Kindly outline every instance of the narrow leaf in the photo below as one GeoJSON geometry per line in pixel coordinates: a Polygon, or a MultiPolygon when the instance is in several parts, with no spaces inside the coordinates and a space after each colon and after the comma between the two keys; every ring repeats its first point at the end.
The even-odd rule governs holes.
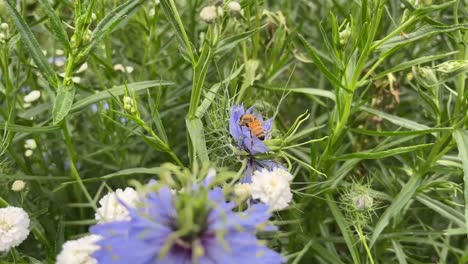
{"type": "Polygon", "coordinates": [[[96,47],[104,38],[106,36],[116,29],[117,27],[122,25],[124,21],[127,21],[138,9],[145,1],[143,0],[130,0],[119,6],[106,15],[99,23],[96,27],[93,32],[93,38],[90,44],[90,49],[96,47]]]}
{"type": "Polygon", "coordinates": [[[466,130],[458,129],[453,132],[453,136],[457,144],[459,153],[459,156],[462,162],[464,175],[464,189],[465,209],[465,229],[468,234],[468,177],[468,133],[466,130]]]}
{"type": "Polygon", "coordinates": [[[334,86],[344,88],[340,81],[339,81],[333,73],[328,70],[328,69],[323,63],[318,54],[315,50],[305,39],[302,35],[299,35],[299,37],[314,62],[319,69],[327,78],[334,86]]]}
{"type": "Polygon", "coordinates": [[[406,147],[401,147],[383,151],[375,152],[367,151],[369,152],[359,152],[340,156],[335,158],[337,160],[345,160],[357,158],[362,159],[378,159],[396,155],[400,154],[414,151],[433,145],[433,143],[429,143],[427,144],[423,144],[406,147]]]}
{"type": "Polygon", "coordinates": [[[73,83],[71,83],[71,84],[67,86],[61,85],[59,86],[55,100],[52,112],[54,125],[59,123],[60,122],[66,117],[72,106],[74,98],[75,93],[75,89],[73,83]]]}
{"type": "Polygon", "coordinates": [[[44,77],[53,87],[57,87],[57,78],[55,73],[48,63],[47,60],[43,54],[38,42],[32,33],[29,27],[10,1],[9,0],[5,0],[5,5],[11,16],[16,26],[22,37],[22,41],[27,47],[32,57],[40,72],[44,77]]]}
{"type": "MultiPolygon", "coordinates": [[[[71,112],[74,112],[84,108],[87,106],[97,102],[111,98],[114,96],[120,96],[124,94],[125,89],[125,85],[121,85],[107,90],[101,91],[89,96],[74,103],[71,109],[71,112]]],[[[138,82],[127,84],[129,90],[136,93],[136,92],[153,87],[158,87],[170,85],[174,83],[164,81],[156,80],[146,81],[138,82]]]]}
{"type": "Polygon", "coordinates": [[[71,46],[66,32],[62,25],[61,19],[58,17],[50,3],[49,0],[39,0],[43,8],[49,19],[49,22],[52,30],[54,34],[66,50],[70,51],[71,50],[71,46]]]}
{"type": "Polygon", "coordinates": [[[192,143],[194,153],[193,157],[198,157],[202,163],[209,162],[208,153],[206,146],[205,136],[204,134],[203,125],[200,119],[196,118],[197,119],[188,119],[186,120],[186,124],[188,132],[188,134],[192,143]]]}

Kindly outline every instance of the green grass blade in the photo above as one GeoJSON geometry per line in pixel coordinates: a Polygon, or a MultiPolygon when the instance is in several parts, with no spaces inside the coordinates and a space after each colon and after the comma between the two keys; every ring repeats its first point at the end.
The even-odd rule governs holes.
{"type": "Polygon", "coordinates": [[[8,0],[4,1],[6,7],[10,14],[16,26],[22,37],[21,39],[28,49],[31,55],[40,72],[44,77],[53,87],[57,88],[58,81],[56,75],[54,71],[48,63],[47,60],[43,54],[38,42],[31,31],[29,27],[22,17],[15,8],[13,4],[8,0]]]}

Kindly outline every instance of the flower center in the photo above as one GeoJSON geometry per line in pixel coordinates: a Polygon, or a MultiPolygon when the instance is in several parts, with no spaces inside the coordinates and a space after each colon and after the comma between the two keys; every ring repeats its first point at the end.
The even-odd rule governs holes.
{"type": "Polygon", "coordinates": [[[11,225],[6,221],[2,219],[0,219],[0,233],[5,233],[9,231],[11,229],[11,225]]]}

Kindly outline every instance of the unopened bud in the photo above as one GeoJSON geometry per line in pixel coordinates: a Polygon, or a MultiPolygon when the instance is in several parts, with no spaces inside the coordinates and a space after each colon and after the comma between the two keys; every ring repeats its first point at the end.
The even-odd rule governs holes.
{"type": "Polygon", "coordinates": [[[4,31],[8,31],[9,27],[10,26],[6,23],[1,23],[0,25],[0,29],[4,31]]]}
{"type": "Polygon", "coordinates": [[[241,5],[236,1],[232,1],[227,4],[228,13],[231,15],[238,15],[240,13],[241,9],[241,5]]]}
{"type": "Polygon", "coordinates": [[[12,191],[19,192],[23,190],[25,188],[26,184],[24,181],[20,180],[15,180],[12,185],[11,188],[12,191]]]}
{"type": "Polygon", "coordinates": [[[369,195],[365,194],[361,194],[354,197],[353,198],[353,205],[357,211],[366,211],[372,208],[373,204],[373,198],[369,195]]]}
{"type": "Polygon", "coordinates": [[[250,197],[251,193],[251,185],[247,183],[239,183],[234,186],[234,195],[241,201],[243,201],[250,197]]]}
{"type": "Polygon", "coordinates": [[[213,23],[216,19],[217,19],[218,15],[217,7],[213,6],[207,6],[202,9],[200,13],[200,18],[205,22],[209,24],[213,23]]]}
{"type": "Polygon", "coordinates": [[[133,103],[133,99],[132,98],[128,96],[124,96],[123,100],[124,106],[124,108],[127,112],[134,113],[136,112],[136,109],[133,103]]]}

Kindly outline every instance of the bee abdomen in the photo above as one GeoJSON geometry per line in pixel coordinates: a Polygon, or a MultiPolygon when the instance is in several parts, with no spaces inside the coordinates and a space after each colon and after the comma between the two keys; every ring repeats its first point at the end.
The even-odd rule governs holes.
{"type": "Polygon", "coordinates": [[[265,136],[265,132],[260,122],[259,121],[255,121],[250,124],[250,128],[252,132],[255,136],[261,140],[264,140],[265,136]]]}

